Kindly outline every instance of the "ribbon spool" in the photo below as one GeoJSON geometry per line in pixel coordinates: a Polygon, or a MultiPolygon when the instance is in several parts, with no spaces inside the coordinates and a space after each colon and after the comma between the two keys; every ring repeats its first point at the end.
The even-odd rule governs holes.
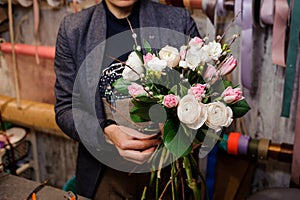
{"type": "Polygon", "coordinates": [[[240,139],[239,137],[238,146],[238,153],[243,155],[247,155],[248,153],[248,146],[250,139],[250,137],[249,136],[241,135],[240,139]]]}
{"type": "Polygon", "coordinates": [[[293,145],[288,144],[284,143],[282,143],[281,146],[281,151],[279,153],[278,157],[278,161],[281,161],[285,162],[290,163],[292,162],[293,150],[293,145]]]}
{"type": "Polygon", "coordinates": [[[229,135],[228,139],[227,148],[227,152],[230,154],[237,155],[238,153],[238,146],[239,140],[241,136],[241,134],[237,132],[231,132],[229,135]]]}
{"type": "Polygon", "coordinates": [[[268,139],[260,139],[258,145],[257,155],[259,159],[264,160],[266,160],[268,157],[268,149],[270,144],[270,140],[268,139]]]}
{"type": "Polygon", "coordinates": [[[252,31],[253,21],[252,17],[253,9],[252,0],[236,0],[235,3],[235,9],[234,7],[235,16],[239,15],[236,20],[236,24],[240,26],[242,28],[241,37],[241,74],[242,84],[245,88],[250,89],[252,88],[252,57],[253,37],[252,31]]]}
{"type": "Polygon", "coordinates": [[[271,158],[275,160],[278,160],[279,156],[279,154],[281,151],[281,145],[279,144],[275,144],[271,143],[268,148],[268,156],[271,158]]]}
{"type": "Polygon", "coordinates": [[[257,156],[258,146],[259,141],[256,139],[251,139],[248,146],[248,153],[252,158],[253,156],[253,158],[257,156]]]}

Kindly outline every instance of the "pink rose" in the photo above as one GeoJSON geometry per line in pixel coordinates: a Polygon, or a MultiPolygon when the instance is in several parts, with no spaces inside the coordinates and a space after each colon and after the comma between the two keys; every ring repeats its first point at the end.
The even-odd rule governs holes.
{"type": "Polygon", "coordinates": [[[206,84],[197,84],[199,83],[196,84],[190,88],[191,93],[194,95],[196,99],[201,101],[202,98],[206,91],[205,88],[206,88],[206,84]]]}
{"type": "Polygon", "coordinates": [[[203,41],[200,37],[195,37],[191,39],[189,43],[189,46],[202,45],[203,41]]]}
{"type": "Polygon", "coordinates": [[[149,62],[151,60],[156,56],[152,55],[154,54],[148,53],[147,54],[143,56],[144,62],[145,63],[149,62]]]}
{"type": "Polygon", "coordinates": [[[219,77],[219,73],[215,67],[209,64],[208,65],[206,71],[207,72],[205,72],[203,77],[205,81],[211,85],[215,83],[218,79],[219,77]]]}
{"type": "Polygon", "coordinates": [[[142,94],[146,94],[146,92],[143,87],[143,86],[140,85],[135,83],[131,83],[130,87],[129,85],[128,88],[129,94],[133,97],[135,97],[142,94]]]}
{"type": "Polygon", "coordinates": [[[177,106],[179,101],[180,101],[180,97],[178,96],[172,95],[174,94],[170,94],[165,96],[164,95],[163,104],[164,106],[168,108],[176,107],[177,106]]]}
{"type": "Polygon", "coordinates": [[[241,88],[236,88],[234,89],[230,86],[228,86],[223,92],[221,96],[223,99],[225,103],[230,104],[236,103],[236,102],[241,100],[245,98],[242,95],[242,93],[241,88]]]}
{"type": "Polygon", "coordinates": [[[236,68],[237,64],[237,60],[232,56],[230,56],[222,65],[219,69],[220,73],[221,77],[222,76],[226,75],[230,73],[236,68]]]}

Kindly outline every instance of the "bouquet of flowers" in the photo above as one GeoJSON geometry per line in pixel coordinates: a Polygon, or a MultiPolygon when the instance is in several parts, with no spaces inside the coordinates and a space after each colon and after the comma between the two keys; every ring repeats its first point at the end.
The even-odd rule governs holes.
{"type": "MultiPolygon", "coordinates": [[[[230,46],[237,37],[235,34],[229,43],[221,44],[221,37],[219,36],[213,41],[209,41],[208,37],[203,38],[195,37],[190,39],[187,44],[183,45],[178,49],[168,45],[157,51],[152,50],[150,44],[144,40],[144,54],[139,46],[134,48],[127,59],[121,78],[114,83],[115,90],[122,93],[130,95],[133,106],[130,111],[131,120],[137,123],[150,121],[155,124],[159,124],[162,129],[161,137],[163,142],[157,149],[149,161],[158,163],[158,168],[153,170],[157,176],[152,176],[159,178],[159,174],[162,166],[167,162],[171,163],[171,177],[165,188],[171,187],[174,200],[178,194],[180,184],[186,184],[193,191],[194,199],[200,199],[199,174],[196,160],[193,156],[193,152],[197,151],[197,148],[204,148],[203,143],[204,138],[219,139],[219,134],[223,127],[228,127],[232,122],[234,118],[243,117],[250,109],[239,88],[223,78],[232,72],[237,66],[237,61],[231,54],[230,46]],[[182,175],[184,178],[177,177],[182,175]],[[161,150],[161,154],[157,154],[161,150]]],[[[164,191],[156,196],[163,196],[164,191]]]]}

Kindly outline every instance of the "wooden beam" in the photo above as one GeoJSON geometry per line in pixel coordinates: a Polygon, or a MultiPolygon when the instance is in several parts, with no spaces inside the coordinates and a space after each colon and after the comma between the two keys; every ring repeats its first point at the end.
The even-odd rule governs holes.
{"type": "Polygon", "coordinates": [[[21,100],[21,108],[18,108],[15,98],[0,95],[0,110],[2,114],[3,120],[11,123],[29,128],[32,128],[36,130],[39,130],[46,133],[57,135],[63,137],[68,138],[60,129],[56,123],[54,109],[54,105],[50,104],[42,103],[33,101],[21,100]]]}

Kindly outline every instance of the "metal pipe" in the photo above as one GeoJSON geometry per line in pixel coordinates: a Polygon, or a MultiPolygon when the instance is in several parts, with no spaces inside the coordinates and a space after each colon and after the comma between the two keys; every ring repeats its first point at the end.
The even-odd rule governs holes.
{"type": "Polygon", "coordinates": [[[0,109],[2,114],[3,120],[9,122],[26,127],[44,131],[51,134],[57,135],[63,137],[68,138],[60,129],[57,125],[55,120],[54,105],[50,104],[24,100],[21,100],[21,108],[17,107],[16,101],[14,98],[0,95],[0,109]]]}
{"type": "MultiPolygon", "coordinates": [[[[35,57],[36,55],[36,51],[40,58],[53,59],[54,59],[55,55],[55,47],[49,46],[39,46],[24,44],[14,44],[14,50],[16,54],[31,56],[35,57]]],[[[11,54],[13,49],[12,44],[8,42],[2,42],[0,46],[2,52],[11,54]]]]}

